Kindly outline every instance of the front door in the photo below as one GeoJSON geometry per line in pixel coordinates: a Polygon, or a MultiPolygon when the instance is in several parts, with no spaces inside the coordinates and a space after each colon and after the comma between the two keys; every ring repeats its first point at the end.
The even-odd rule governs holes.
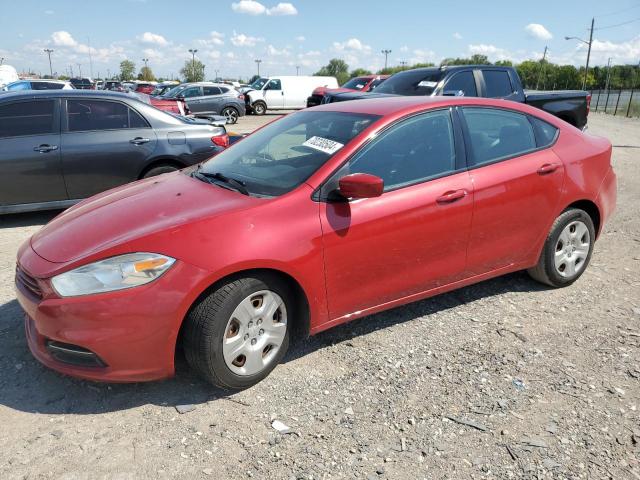
{"type": "Polygon", "coordinates": [[[66,101],[66,112],[61,139],[61,147],[63,170],[68,192],[71,199],[85,198],[113,187],[137,180],[147,160],[155,149],[157,140],[154,131],[140,114],[125,104],[117,101],[74,98],[66,101]]]}
{"type": "Polygon", "coordinates": [[[60,158],[59,99],[42,99],[0,104],[0,206],[68,200],[62,172],[60,158]]]}
{"type": "Polygon", "coordinates": [[[329,313],[332,320],[339,318],[459,280],[466,266],[466,248],[471,225],[473,204],[473,187],[456,151],[450,110],[440,110],[408,118],[388,129],[353,156],[326,184],[321,191],[320,217],[323,231],[325,266],[329,313]],[[330,200],[340,177],[352,173],[368,173],[383,178],[386,189],[381,197],[347,201],[330,200]]]}
{"type": "Polygon", "coordinates": [[[277,79],[271,79],[264,88],[263,91],[264,98],[268,109],[284,109],[284,93],[282,89],[282,84],[281,80],[277,79]]]}

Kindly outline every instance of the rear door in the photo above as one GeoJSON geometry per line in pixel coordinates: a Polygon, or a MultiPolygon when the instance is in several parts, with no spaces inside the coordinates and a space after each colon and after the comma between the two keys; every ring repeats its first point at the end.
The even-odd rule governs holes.
{"type": "Polygon", "coordinates": [[[68,199],[62,173],[60,158],[59,99],[29,100],[0,104],[0,206],[65,200],[68,199]]]}
{"type": "MultiPolygon", "coordinates": [[[[468,149],[469,173],[474,186],[474,213],[468,252],[469,275],[476,275],[509,266],[525,260],[539,240],[546,235],[557,209],[563,183],[564,171],[563,163],[549,147],[555,140],[555,134],[547,135],[545,140],[538,134],[534,123],[542,121],[518,112],[504,109],[480,107],[463,107],[462,111],[466,126],[466,141],[468,149]]],[[[555,132],[555,127],[542,122],[555,132]]]]}
{"type": "Polygon", "coordinates": [[[481,96],[489,98],[498,98],[520,102],[524,102],[524,93],[517,90],[517,85],[510,76],[508,69],[485,68],[481,70],[482,75],[481,82],[482,92],[481,96]]]}
{"type": "Polygon", "coordinates": [[[123,102],[99,99],[79,98],[67,98],[61,138],[61,150],[64,176],[70,198],[75,199],[85,198],[113,187],[136,180],[156,147],[157,139],[153,130],[141,114],[123,102]]]}

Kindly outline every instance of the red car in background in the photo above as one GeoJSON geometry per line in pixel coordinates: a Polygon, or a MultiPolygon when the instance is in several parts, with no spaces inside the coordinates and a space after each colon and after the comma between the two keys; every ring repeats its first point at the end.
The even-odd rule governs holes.
{"type": "Polygon", "coordinates": [[[258,130],[199,166],[133,183],[84,200],[55,218],[19,248],[15,292],[24,312],[28,344],[34,356],[45,365],[66,374],[100,381],[143,381],[173,376],[176,345],[181,341],[188,363],[208,381],[228,388],[246,388],[266,377],[285,355],[291,335],[315,334],[339,324],[524,268],[533,278],[553,287],[570,286],[588,266],[595,242],[616,204],[616,177],[611,164],[611,142],[586,134],[553,115],[528,105],[503,100],[465,97],[392,97],[333,103],[287,115],[258,130]]]}
{"type": "Polygon", "coordinates": [[[157,84],[153,83],[148,83],[138,82],[134,91],[138,93],[143,93],[149,95],[153,92],[157,84]]]}
{"type": "Polygon", "coordinates": [[[339,88],[335,89],[331,89],[326,87],[317,87],[312,93],[312,95],[307,98],[307,107],[311,107],[319,105],[327,91],[335,93],[354,92],[352,91],[366,92],[371,91],[391,75],[365,75],[363,76],[355,77],[349,80],[339,88]]]}

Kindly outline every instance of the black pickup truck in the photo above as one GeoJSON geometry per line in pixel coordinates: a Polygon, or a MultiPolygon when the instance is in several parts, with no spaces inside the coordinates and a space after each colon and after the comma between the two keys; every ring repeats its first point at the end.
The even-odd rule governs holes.
{"type": "Polygon", "coordinates": [[[484,65],[466,65],[462,66],[446,66],[414,69],[400,72],[392,76],[376,88],[375,92],[353,92],[335,93],[327,92],[322,100],[322,104],[342,101],[398,95],[409,96],[434,96],[443,95],[500,98],[528,104],[546,111],[581,129],[586,127],[591,97],[588,92],[575,90],[551,91],[547,92],[524,90],[516,70],[512,67],[503,67],[484,65]]]}

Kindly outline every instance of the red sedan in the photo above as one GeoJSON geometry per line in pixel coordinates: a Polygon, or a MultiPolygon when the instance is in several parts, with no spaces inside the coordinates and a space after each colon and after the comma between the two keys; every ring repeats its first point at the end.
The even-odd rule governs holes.
{"type": "Polygon", "coordinates": [[[182,341],[188,362],[207,380],[226,387],[243,388],[262,380],[283,359],[292,335],[314,334],[341,323],[510,272],[527,269],[533,278],[553,287],[569,286],[585,272],[596,240],[616,203],[616,177],[610,162],[612,145],[605,139],[590,136],[541,110],[508,101],[459,97],[401,97],[337,103],[288,115],[262,128],[200,166],[127,185],[83,201],[54,219],[19,249],[16,276],[17,296],[25,312],[28,343],[35,357],[51,368],[74,376],[105,381],[142,381],[172,376],[177,343],[182,341]]]}
{"type": "Polygon", "coordinates": [[[307,108],[319,105],[321,104],[323,98],[327,92],[335,93],[352,92],[366,92],[371,91],[391,75],[365,75],[358,77],[354,77],[338,88],[317,87],[307,99],[307,108]]]}

